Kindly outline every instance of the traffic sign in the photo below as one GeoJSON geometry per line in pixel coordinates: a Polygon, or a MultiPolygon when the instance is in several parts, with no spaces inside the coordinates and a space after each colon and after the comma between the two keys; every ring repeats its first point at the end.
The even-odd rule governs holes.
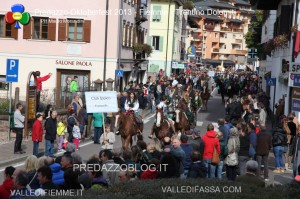
{"type": "Polygon", "coordinates": [[[267,85],[270,86],[276,86],[276,78],[268,78],[267,81],[267,85]]]}
{"type": "Polygon", "coordinates": [[[300,74],[294,74],[293,79],[294,84],[292,85],[300,87],[300,74]]]}
{"type": "Polygon", "coordinates": [[[19,60],[17,59],[7,59],[6,77],[6,82],[18,82],[18,72],[19,60]]]}
{"type": "Polygon", "coordinates": [[[123,78],[124,74],[124,71],[122,70],[116,70],[116,77],[119,78],[123,78]]]}

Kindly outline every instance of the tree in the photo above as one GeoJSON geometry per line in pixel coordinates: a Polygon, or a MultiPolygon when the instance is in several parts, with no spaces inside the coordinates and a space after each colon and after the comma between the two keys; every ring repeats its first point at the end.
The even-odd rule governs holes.
{"type": "Polygon", "coordinates": [[[255,15],[253,16],[249,25],[249,29],[245,36],[244,37],[246,42],[247,48],[253,48],[258,50],[258,54],[260,54],[262,51],[261,36],[262,32],[263,16],[263,11],[259,10],[256,10],[255,15]]]}

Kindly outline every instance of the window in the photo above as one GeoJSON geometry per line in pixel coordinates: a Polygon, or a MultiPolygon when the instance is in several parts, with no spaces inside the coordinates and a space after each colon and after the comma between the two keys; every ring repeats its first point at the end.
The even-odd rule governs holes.
{"type": "Polygon", "coordinates": [[[226,45],[223,45],[223,49],[226,49],[226,45]]]}
{"type": "Polygon", "coordinates": [[[127,25],[127,38],[126,36],[127,40],[127,45],[125,46],[130,47],[131,46],[131,42],[130,44],[131,38],[131,27],[129,23],[127,25]]]}
{"type": "Polygon", "coordinates": [[[237,35],[233,34],[233,38],[236,38],[236,36],[237,35]]]}
{"type": "Polygon", "coordinates": [[[45,18],[35,17],[33,19],[33,34],[32,38],[35,39],[39,39],[43,40],[44,39],[48,39],[48,22],[49,18],[45,18]]]}
{"type": "Polygon", "coordinates": [[[225,32],[224,37],[225,38],[227,38],[227,34],[225,32]]]}
{"type": "Polygon", "coordinates": [[[4,15],[0,15],[0,37],[12,37],[12,26],[14,26],[6,23],[4,15]]]}
{"type": "Polygon", "coordinates": [[[218,38],[218,33],[215,33],[215,38],[218,38]]]}
{"type": "Polygon", "coordinates": [[[83,20],[79,19],[68,19],[68,40],[71,41],[83,41],[83,20]]]}
{"type": "Polygon", "coordinates": [[[161,6],[153,6],[153,17],[152,21],[155,22],[160,22],[161,20],[161,6]]]}
{"type": "Polygon", "coordinates": [[[159,46],[160,40],[159,42],[160,38],[159,36],[153,36],[152,43],[152,47],[153,45],[154,50],[159,50],[159,46]]]}

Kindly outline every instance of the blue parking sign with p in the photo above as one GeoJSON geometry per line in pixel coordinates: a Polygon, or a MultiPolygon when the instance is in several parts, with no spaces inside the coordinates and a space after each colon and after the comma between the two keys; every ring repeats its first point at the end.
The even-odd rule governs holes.
{"type": "Polygon", "coordinates": [[[19,60],[17,59],[7,59],[6,76],[6,82],[18,82],[18,72],[19,60]]]}

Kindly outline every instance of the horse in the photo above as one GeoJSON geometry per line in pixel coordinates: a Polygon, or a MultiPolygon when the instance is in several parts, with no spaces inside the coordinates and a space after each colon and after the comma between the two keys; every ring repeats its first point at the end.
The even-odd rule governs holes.
{"type": "Polygon", "coordinates": [[[203,110],[207,111],[207,104],[211,94],[210,93],[208,89],[208,85],[207,85],[203,87],[203,90],[205,91],[201,92],[201,97],[203,106],[203,110]]]}
{"type": "Polygon", "coordinates": [[[175,128],[177,133],[180,130],[182,134],[185,134],[185,130],[190,130],[190,123],[189,123],[187,115],[182,111],[178,109],[174,112],[176,113],[176,117],[175,128]]]}
{"type": "Polygon", "coordinates": [[[134,115],[135,114],[131,111],[123,113],[120,112],[119,115],[116,116],[115,127],[118,128],[119,126],[119,130],[121,135],[122,146],[123,150],[128,150],[129,144],[132,146],[132,138],[133,136],[138,134],[138,132],[142,133],[143,129],[143,125],[142,124],[139,128],[135,120],[134,115]]]}
{"type": "Polygon", "coordinates": [[[169,119],[165,117],[162,109],[158,108],[156,110],[156,124],[153,125],[152,132],[155,133],[156,139],[157,137],[160,141],[161,140],[165,137],[170,137],[176,132],[174,132],[170,123],[171,121],[167,120],[169,119]]]}

